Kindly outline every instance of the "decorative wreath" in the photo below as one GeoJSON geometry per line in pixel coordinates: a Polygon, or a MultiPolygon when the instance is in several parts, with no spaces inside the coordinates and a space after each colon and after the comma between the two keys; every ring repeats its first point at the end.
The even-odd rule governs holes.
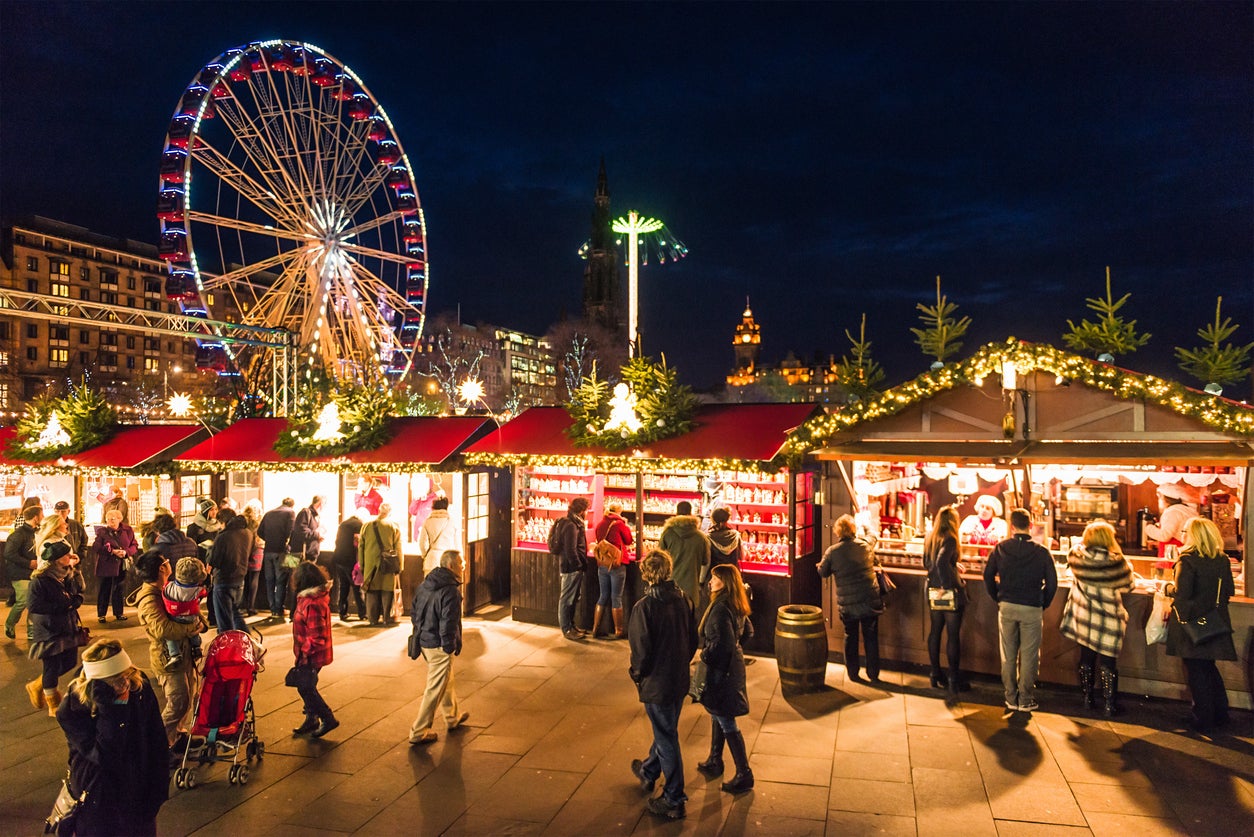
{"type": "Polygon", "coordinates": [[[286,457],[304,459],[339,455],[376,449],[390,439],[388,420],[394,413],[395,405],[390,391],[382,388],[369,389],[362,387],[351,386],[321,398],[309,398],[299,401],[288,421],[288,430],[280,435],[274,446],[275,451],[286,457]]]}
{"type": "Polygon", "coordinates": [[[8,447],[7,453],[11,458],[34,462],[51,460],[101,445],[111,437],[118,427],[118,415],[101,394],[82,386],[73,388],[62,398],[40,397],[30,403],[16,425],[16,432],[8,447]]]}
{"type": "Polygon", "coordinates": [[[697,401],[690,388],[679,384],[677,372],[666,365],[664,355],[660,363],[641,357],[631,359],[620,371],[620,380],[612,385],[610,381],[598,379],[595,364],[589,377],[584,378],[567,409],[574,421],[567,433],[578,447],[597,446],[612,450],[620,450],[683,434],[690,430],[697,401]]]}

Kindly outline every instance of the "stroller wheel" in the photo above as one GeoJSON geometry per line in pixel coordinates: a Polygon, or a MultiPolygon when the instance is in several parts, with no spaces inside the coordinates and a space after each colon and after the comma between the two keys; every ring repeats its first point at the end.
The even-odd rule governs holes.
{"type": "Polygon", "coordinates": [[[184,782],[185,782],[185,788],[190,790],[196,787],[197,782],[196,777],[196,773],[194,769],[188,769],[184,782]]]}
{"type": "Polygon", "coordinates": [[[182,789],[185,787],[185,780],[188,769],[180,767],[175,771],[175,784],[177,788],[182,789]]]}
{"type": "Polygon", "coordinates": [[[232,765],[228,773],[228,778],[229,784],[233,786],[238,783],[239,769],[239,765],[232,765]]]}
{"type": "Polygon", "coordinates": [[[245,785],[248,781],[250,772],[247,765],[238,765],[238,773],[237,780],[239,785],[245,785]]]}
{"type": "Polygon", "coordinates": [[[263,741],[257,740],[256,743],[256,756],[259,761],[264,757],[265,751],[265,746],[263,741]]]}
{"type": "Polygon", "coordinates": [[[254,740],[248,743],[246,747],[246,758],[250,761],[256,757],[257,757],[257,742],[254,740]]]}

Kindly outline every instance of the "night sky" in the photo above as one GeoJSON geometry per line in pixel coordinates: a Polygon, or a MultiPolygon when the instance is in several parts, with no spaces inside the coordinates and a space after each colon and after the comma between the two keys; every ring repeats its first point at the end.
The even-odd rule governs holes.
{"type": "Polygon", "coordinates": [[[157,161],[171,112],[196,71],[229,48],[269,37],[308,41],[354,68],[388,111],[411,161],[428,223],[432,314],[461,306],[462,317],[540,333],[563,313],[578,314],[584,265],[575,252],[588,235],[598,161],[605,157],[615,216],[632,209],[662,217],[691,250],[688,260],[642,271],[642,327],[647,353],[664,352],[687,381],[702,388],[717,383],[733,362],[729,343],[748,294],[763,331],[763,360],[846,352],[844,333],[868,312],[868,334],[893,383],[923,371],[929,362],[911,341],[917,302],[931,301],[938,273],[950,299],[975,320],[962,354],[1010,335],[1059,344],[1067,320],[1090,316],[1082,300],[1103,294],[1104,266],[1111,265],[1116,295],[1133,292],[1124,312],[1154,339],[1121,365],[1178,378],[1171,347],[1195,345],[1220,293],[1242,343],[1254,340],[1254,8],[1253,4],[737,5],[247,3],[9,3],[0,4],[0,212],[6,217],[39,214],[155,244],[157,161]]]}

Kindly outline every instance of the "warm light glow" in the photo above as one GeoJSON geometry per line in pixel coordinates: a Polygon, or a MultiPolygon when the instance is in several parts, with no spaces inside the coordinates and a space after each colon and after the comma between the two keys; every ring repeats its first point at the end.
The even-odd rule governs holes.
{"type": "Polygon", "coordinates": [[[27,447],[31,449],[41,449],[68,446],[71,442],[69,434],[62,428],[58,412],[54,409],[48,417],[48,421],[36,440],[28,443],[27,447]]]}
{"type": "Polygon", "coordinates": [[[1001,368],[1002,386],[1004,390],[1015,390],[1017,387],[1017,369],[1013,360],[1008,360],[1003,363],[1001,368]]]}
{"type": "Polygon", "coordinates": [[[177,417],[185,417],[191,413],[193,407],[191,398],[187,394],[176,393],[168,399],[167,405],[170,413],[177,417]]]}
{"type": "Polygon", "coordinates": [[[333,402],[323,407],[318,416],[318,428],[311,437],[313,441],[324,442],[331,442],[343,439],[344,435],[341,429],[342,425],[338,405],[333,402]]]}
{"type": "Polygon", "coordinates": [[[461,401],[468,404],[471,404],[482,401],[485,395],[485,389],[482,383],[478,380],[474,378],[463,381],[458,388],[458,395],[461,401]]]}
{"type": "Polygon", "coordinates": [[[641,429],[642,424],[636,412],[637,398],[626,383],[620,382],[615,387],[609,403],[611,412],[605,427],[606,432],[621,432],[625,434],[635,433],[641,429]]]}

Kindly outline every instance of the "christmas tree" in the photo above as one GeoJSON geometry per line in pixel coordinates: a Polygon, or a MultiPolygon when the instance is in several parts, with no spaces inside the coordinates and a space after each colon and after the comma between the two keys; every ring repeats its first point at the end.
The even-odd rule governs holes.
{"type": "Polygon", "coordinates": [[[1116,301],[1112,298],[1110,269],[1107,265],[1106,272],[1106,299],[1086,298],[1086,306],[1100,315],[1096,323],[1084,320],[1078,325],[1067,319],[1069,331],[1063,334],[1063,339],[1069,347],[1078,352],[1088,352],[1103,360],[1102,355],[1110,355],[1112,361],[1114,356],[1132,353],[1147,343],[1151,334],[1137,334],[1134,320],[1126,322],[1117,313],[1131,296],[1129,292],[1116,301]]]}
{"type": "Polygon", "coordinates": [[[965,316],[959,320],[953,316],[958,306],[949,302],[941,292],[941,283],[940,276],[936,276],[936,305],[930,306],[919,303],[915,307],[922,312],[919,318],[926,327],[909,329],[915,336],[915,341],[925,354],[935,358],[934,367],[939,367],[945,360],[959,351],[962,345],[959,339],[965,334],[971,322],[970,317],[965,316]]]}
{"type": "Polygon", "coordinates": [[[1249,372],[1249,360],[1254,343],[1238,346],[1227,341],[1239,327],[1228,318],[1221,320],[1222,297],[1217,297],[1214,322],[1196,333],[1207,344],[1193,349],[1174,348],[1181,369],[1191,376],[1207,384],[1208,391],[1212,391],[1212,384],[1221,392],[1219,385],[1241,381],[1249,372]]]}
{"type": "Polygon", "coordinates": [[[866,314],[862,313],[859,339],[854,339],[847,328],[844,333],[851,343],[852,357],[848,354],[842,358],[838,368],[840,383],[849,394],[863,399],[879,394],[878,385],[885,379],[885,374],[881,366],[871,358],[871,342],[865,339],[866,314]]]}

